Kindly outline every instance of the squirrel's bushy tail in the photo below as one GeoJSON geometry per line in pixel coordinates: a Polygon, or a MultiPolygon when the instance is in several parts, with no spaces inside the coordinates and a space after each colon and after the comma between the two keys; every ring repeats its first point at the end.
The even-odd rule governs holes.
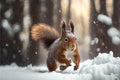
{"type": "Polygon", "coordinates": [[[33,40],[38,41],[42,41],[45,45],[46,48],[50,48],[48,47],[59,37],[59,33],[53,28],[45,24],[38,24],[36,25],[35,25],[32,27],[31,34],[33,40]]]}

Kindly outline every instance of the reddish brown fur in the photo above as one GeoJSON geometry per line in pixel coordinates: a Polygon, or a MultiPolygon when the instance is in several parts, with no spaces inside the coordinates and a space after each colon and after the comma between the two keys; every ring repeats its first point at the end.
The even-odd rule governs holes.
{"type": "Polygon", "coordinates": [[[64,21],[62,24],[62,32],[61,36],[58,37],[60,38],[57,38],[59,34],[58,33],[54,28],[50,28],[49,26],[43,24],[35,25],[32,30],[32,37],[35,41],[42,40],[48,40],[48,42],[51,38],[53,39],[57,39],[49,46],[48,55],[47,62],[47,66],[50,72],[51,71],[55,71],[57,68],[58,67],[57,62],[61,63],[62,64],[66,64],[65,66],[63,65],[60,66],[60,70],[62,70],[62,71],[66,69],[67,67],[71,66],[71,60],[68,59],[66,55],[67,53],[65,52],[70,51],[70,54],[73,55],[74,59],[75,67],[74,65],[74,70],[77,70],[79,66],[80,61],[80,57],[78,51],[78,46],[75,35],[74,34],[74,26],[72,22],[70,22],[69,27],[72,29],[67,31],[65,29],[66,25],[64,21]]]}
{"type": "Polygon", "coordinates": [[[75,59],[74,64],[75,62],[74,70],[77,70],[79,66],[80,60],[78,49],[78,46],[74,52],[74,57],[75,59]]]}
{"type": "Polygon", "coordinates": [[[59,33],[53,28],[45,24],[36,24],[38,25],[34,25],[31,32],[32,39],[36,41],[43,40],[47,38],[48,39],[52,38],[51,37],[55,38],[53,37],[59,37],[59,33]]]}

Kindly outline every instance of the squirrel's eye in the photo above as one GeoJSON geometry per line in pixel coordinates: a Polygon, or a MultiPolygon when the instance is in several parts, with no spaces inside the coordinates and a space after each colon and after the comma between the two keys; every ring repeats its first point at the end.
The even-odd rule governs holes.
{"type": "Polygon", "coordinates": [[[66,43],[68,40],[68,38],[65,38],[66,43]]]}

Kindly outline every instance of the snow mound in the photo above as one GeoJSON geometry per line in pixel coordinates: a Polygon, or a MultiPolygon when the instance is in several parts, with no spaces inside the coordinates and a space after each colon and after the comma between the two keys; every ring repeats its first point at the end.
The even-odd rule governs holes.
{"type": "Polygon", "coordinates": [[[119,36],[120,36],[120,34],[119,29],[118,31],[115,27],[111,27],[110,30],[109,28],[107,32],[110,37],[119,36]]]}
{"type": "Polygon", "coordinates": [[[120,80],[120,57],[113,57],[113,53],[111,50],[110,53],[99,53],[99,55],[92,60],[88,60],[86,61],[81,63],[80,69],[79,69],[76,71],[72,71],[73,68],[69,68],[66,70],[62,72],[63,71],[56,70],[58,71],[48,72],[48,71],[46,66],[39,66],[35,67],[34,65],[34,67],[31,65],[26,66],[28,67],[20,67],[13,63],[13,64],[5,66],[0,66],[0,80],[120,80]]]}
{"type": "Polygon", "coordinates": [[[103,53],[99,53],[99,54],[95,59],[94,57],[93,64],[99,64],[97,65],[102,64],[109,63],[110,61],[110,64],[113,60],[112,56],[113,58],[113,54],[112,50],[109,54],[103,53]]]}
{"type": "Polygon", "coordinates": [[[116,27],[110,27],[112,28],[108,29],[107,33],[112,39],[112,43],[116,45],[119,45],[120,43],[120,31],[115,28],[116,27]]]}
{"type": "Polygon", "coordinates": [[[112,25],[112,19],[109,17],[105,15],[101,14],[99,14],[97,18],[98,20],[99,21],[106,24],[107,25],[112,25]]]}
{"type": "Polygon", "coordinates": [[[82,68],[80,69],[80,73],[81,77],[86,75],[86,77],[91,77],[87,79],[84,80],[120,80],[120,59],[118,56],[117,58],[113,57],[113,53],[112,50],[109,54],[103,53],[99,53],[99,55],[91,61],[86,62],[86,64],[83,64],[82,68]]]}

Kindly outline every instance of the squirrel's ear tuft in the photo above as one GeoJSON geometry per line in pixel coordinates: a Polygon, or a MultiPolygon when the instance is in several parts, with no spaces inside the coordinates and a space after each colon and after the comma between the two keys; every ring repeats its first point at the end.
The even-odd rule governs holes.
{"type": "Polygon", "coordinates": [[[72,33],[74,33],[74,25],[72,21],[70,19],[69,23],[71,30],[72,33]]]}
{"type": "Polygon", "coordinates": [[[65,21],[62,21],[61,24],[62,29],[62,33],[65,33],[66,31],[66,25],[65,21]]]}
{"type": "Polygon", "coordinates": [[[65,29],[66,25],[64,20],[63,22],[62,20],[61,25],[62,29],[66,30],[65,29]]]}
{"type": "Polygon", "coordinates": [[[61,23],[61,29],[62,27],[61,32],[61,38],[62,40],[65,36],[66,32],[66,24],[63,20],[61,23]]]}

